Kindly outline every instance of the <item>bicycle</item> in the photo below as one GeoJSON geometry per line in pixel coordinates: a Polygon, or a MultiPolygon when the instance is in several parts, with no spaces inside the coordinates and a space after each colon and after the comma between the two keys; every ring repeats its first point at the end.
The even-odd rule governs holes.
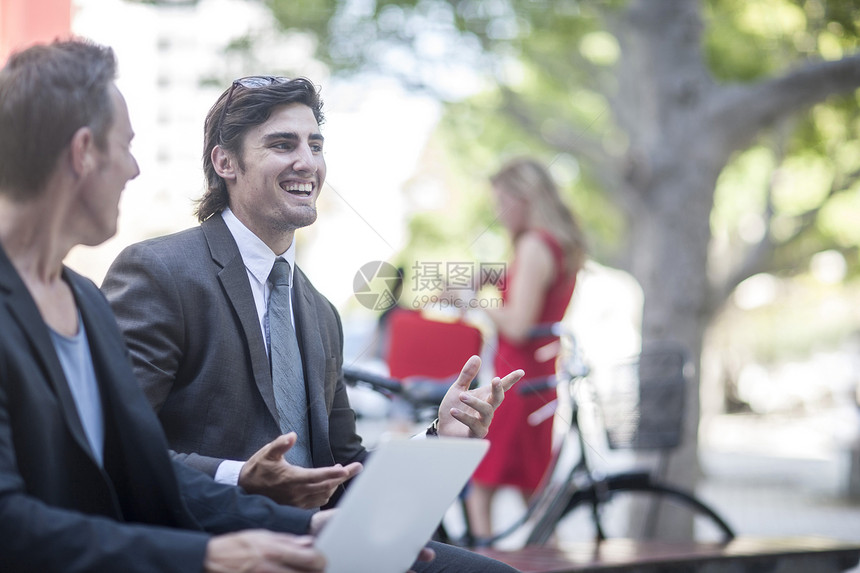
{"type": "MultiPolygon", "coordinates": [[[[563,521],[582,511],[586,511],[594,529],[594,538],[598,542],[610,537],[604,522],[605,510],[619,499],[625,497],[670,503],[684,509],[717,532],[725,543],[734,538],[734,531],[718,513],[692,493],[663,482],[653,471],[641,470],[602,474],[592,467],[589,457],[590,446],[583,434],[580,424],[581,402],[589,389],[593,399],[596,394],[588,385],[591,370],[583,360],[574,336],[559,324],[536,327],[533,336],[551,334],[560,338],[563,349],[557,360],[557,374],[547,379],[522,381],[514,388],[520,392],[530,392],[553,386],[557,387],[559,397],[567,400],[567,411],[563,415],[567,428],[555,451],[544,479],[521,517],[508,527],[487,539],[476,539],[469,530],[468,521],[464,510],[465,534],[456,538],[449,535],[444,526],[436,533],[439,540],[468,547],[490,546],[526,529],[525,545],[543,545],[548,543],[563,521]]],[[[660,348],[645,350],[623,366],[630,375],[633,394],[626,400],[618,396],[613,399],[614,410],[603,412],[607,439],[610,449],[621,448],[667,450],[680,444],[680,423],[683,411],[683,394],[687,380],[688,359],[682,348],[665,346],[660,348]],[[641,411],[652,402],[662,402],[668,399],[675,403],[674,416],[657,420],[641,411]]],[[[418,407],[432,406],[436,398],[441,398],[447,386],[433,380],[414,380],[407,383],[345,367],[346,380],[352,384],[364,384],[390,397],[396,396],[418,407]]],[[[645,538],[651,532],[662,504],[651,503],[645,523],[645,538]]]]}

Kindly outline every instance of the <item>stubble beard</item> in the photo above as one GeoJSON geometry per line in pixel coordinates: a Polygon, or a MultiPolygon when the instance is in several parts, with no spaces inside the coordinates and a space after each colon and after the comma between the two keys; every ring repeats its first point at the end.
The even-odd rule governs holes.
{"type": "Polygon", "coordinates": [[[312,207],[300,207],[297,212],[291,213],[289,217],[279,221],[277,231],[282,232],[291,232],[309,226],[315,222],[317,218],[317,210],[315,205],[312,207]]]}

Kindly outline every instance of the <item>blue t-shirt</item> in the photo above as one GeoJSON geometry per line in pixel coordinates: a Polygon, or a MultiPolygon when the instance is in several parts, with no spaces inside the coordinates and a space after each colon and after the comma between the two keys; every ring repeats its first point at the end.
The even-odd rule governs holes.
{"type": "Polygon", "coordinates": [[[100,394],[84,324],[78,312],[79,329],[77,334],[70,338],[62,335],[51,329],[51,337],[77,408],[78,414],[94,456],[100,466],[103,462],[104,432],[104,424],[100,394]]]}

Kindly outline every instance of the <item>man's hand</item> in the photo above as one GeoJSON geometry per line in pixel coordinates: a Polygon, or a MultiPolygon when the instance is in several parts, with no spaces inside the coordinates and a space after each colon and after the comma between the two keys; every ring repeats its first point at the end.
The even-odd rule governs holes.
{"type": "Polygon", "coordinates": [[[247,530],[241,532],[222,535],[214,537],[208,542],[204,563],[204,573],[308,573],[324,571],[325,557],[313,547],[313,538],[309,536],[296,536],[284,533],[276,533],[265,530],[247,530]]]}
{"type": "Polygon", "coordinates": [[[469,386],[480,370],[481,362],[479,356],[472,356],[467,360],[458,377],[446,393],[439,407],[439,435],[450,437],[459,437],[482,438],[486,436],[496,408],[503,402],[505,392],[524,376],[524,370],[515,370],[503,378],[495,377],[489,385],[469,390],[469,386]]]}
{"type": "Polygon", "coordinates": [[[305,468],[287,463],[283,456],[295,443],[297,436],[292,432],[277,438],[257,451],[243,466],[239,474],[238,485],[248,492],[264,495],[281,504],[307,509],[321,507],[330,499],[337,487],[360,472],[363,466],[357,462],[345,466],[339,465],[323,468],[305,468]]]}
{"type": "Polygon", "coordinates": [[[311,518],[309,530],[309,534],[315,537],[319,536],[321,531],[332,517],[336,513],[337,509],[328,509],[314,512],[311,518]]]}
{"type": "MultiPolygon", "coordinates": [[[[434,560],[436,556],[435,551],[430,548],[425,546],[421,549],[415,563],[424,562],[430,562],[434,560]]],[[[411,568],[407,573],[415,573],[411,568]]]]}

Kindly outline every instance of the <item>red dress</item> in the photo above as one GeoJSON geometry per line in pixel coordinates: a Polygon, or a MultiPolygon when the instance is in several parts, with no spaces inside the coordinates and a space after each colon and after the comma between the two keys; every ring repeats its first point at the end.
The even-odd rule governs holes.
{"type": "MultiPolygon", "coordinates": [[[[535,426],[530,425],[526,419],[529,415],[557,397],[554,389],[525,394],[518,393],[516,384],[512,391],[506,392],[504,400],[496,411],[487,436],[491,447],[472,477],[474,482],[487,487],[512,486],[528,491],[536,489],[550,462],[552,442],[552,417],[535,426]]],[[[555,359],[540,363],[535,357],[536,350],[558,339],[552,336],[543,337],[517,344],[511,342],[499,333],[498,350],[494,362],[496,375],[502,375],[521,367],[527,375],[517,385],[527,385],[530,379],[538,379],[555,373],[555,359]]],[[[558,272],[547,292],[537,323],[542,324],[557,322],[563,318],[575,286],[576,274],[568,272],[565,268],[562,249],[557,240],[549,233],[538,231],[540,236],[551,250],[558,272]]],[[[508,270],[507,283],[516,271],[516,259],[508,270]]],[[[504,290],[501,297],[506,300],[507,294],[504,290]]]]}

